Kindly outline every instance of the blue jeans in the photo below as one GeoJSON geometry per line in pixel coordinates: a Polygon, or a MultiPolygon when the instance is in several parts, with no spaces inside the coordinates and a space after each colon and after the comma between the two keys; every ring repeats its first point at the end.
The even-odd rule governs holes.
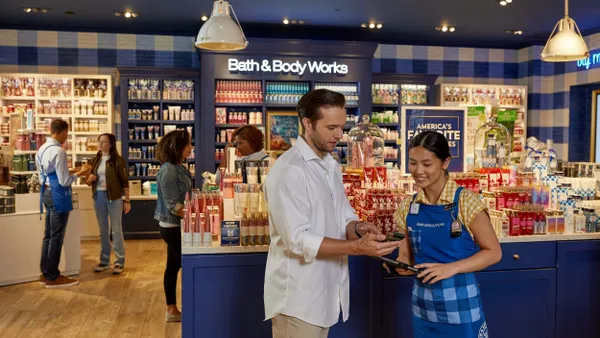
{"type": "Polygon", "coordinates": [[[111,201],[108,199],[106,191],[97,191],[94,195],[94,206],[97,219],[100,230],[101,249],[100,258],[100,263],[106,265],[110,264],[111,243],[110,238],[110,230],[112,230],[112,236],[116,258],[115,265],[124,266],[125,257],[124,240],[122,228],[123,200],[122,199],[111,201]],[[110,228],[109,226],[110,219],[110,228]]]}
{"type": "Polygon", "coordinates": [[[50,189],[46,189],[42,197],[42,201],[46,208],[45,229],[41,254],[40,269],[44,277],[48,280],[54,280],[60,276],[59,266],[61,254],[61,250],[63,245],[69,213],[65,212],[60,213],[55,210],[54,205],[50,189]]]}

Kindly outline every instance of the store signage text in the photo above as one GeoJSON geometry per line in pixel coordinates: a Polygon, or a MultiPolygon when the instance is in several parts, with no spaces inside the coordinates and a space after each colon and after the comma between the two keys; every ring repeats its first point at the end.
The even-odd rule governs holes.
{"type": "Polygon", "coordinates": [[[253,59],[241,60],[233,58],[228,58],[228,68],[229,72],[253,72],[276,73],[288,73],[300,76],[304,75],[306,71],[312,74],[323,74],[344,75],[348,74],[348,65],[335,62],[331,63],[326,63],[322,61],[311,61],[301,62],[297,60],[294,62],[286,62],[277,59],[271,60],[262,60],[260,62],[253,59]]]}
{"type": "Polygon", "coordinates": [[[413,138],[425,131],[434,130],[444,135],[448,142],[451,159],[448,170],[451,172],[463,172],[466,165],[466,152],[465,154],[466,142],[465,136],[466,128],[466,111],[463,109],[444,108],[430,109],[422,107],[404,108],[402,118],[403,124],[402,133],[406,141],[403,144],[404,172],[408,173],[408,165],[409,161],[408,146],[413,138]]]}
{"type": "Polygon", "coordinates": [[[416,126],[416,130],[408,130],[408,141],[423,131],[430,130],[434,130],[443,134],[446,138],[451,149],[456,149],[457,145],[457,142],[461,140],[461,130],[452,130],[459,126],[453,127],[453,123],[420,123],[416,126]]]}
{"type": "Polygon", "coordinates": [[[596,52],[596,53],[590,55],[590,57],[586,59],[580,60],[577,61],[577,64],[578,68],[582,68],[589,69],[590,67],[594,67],[596,65],[600,65],[600,52],[596,52]]]}

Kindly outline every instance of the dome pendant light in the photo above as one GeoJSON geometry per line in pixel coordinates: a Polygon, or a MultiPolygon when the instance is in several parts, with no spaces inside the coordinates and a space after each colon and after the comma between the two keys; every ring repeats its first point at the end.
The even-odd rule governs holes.
{"type": "Polygon", "coordinates": [[[588,58],[589,56],[589,50],[581,34],[577,25],[573,19],[568,16],[568,0],[565,0],[565,17],[558,21],[543,50],[541,55],[542,61],[553,62],[564,62],[575,61],[588,58]]]}
{"type": "Polygon", "coordinates": [[[204,23],[199,32],[195,44],[196,47],[209,50],[218,51],[233,51],[242,50],[247,47],[248,42],[238,21],[233,8],[228,1],[220,0],[215,0],[212,13],[209,19],[204,23]],[[230,17],[230,9],[233,14],[235,21],[230,17]]]}

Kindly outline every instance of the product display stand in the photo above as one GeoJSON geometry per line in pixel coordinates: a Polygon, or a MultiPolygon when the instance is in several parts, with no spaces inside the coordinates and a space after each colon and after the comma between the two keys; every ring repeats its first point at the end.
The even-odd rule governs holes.
{"type": "MultiPolygon", "coordinates": [[[[192,170],[198,167],[198,148],[195,147],[201,118],[200,109],[200,80],[198,71],[192,70],[149,68],[118,68],[120,89],[121,119],[121,154],[126,161],[130,177],[130,188],[132,204],[132,211],[124,216],[123,229],[125,238],[160,238],[154,217],[156,205],[156,177],[160,164],[155,155],[158,139],[172,129],[186,129],[191,132],[194,150],[186,165],[192,170]],[[150,195],[144,194],[144,189],[150,195]]],[[[200,175],[195,175],[195,187],[201,183],[200,175]]]]}
{"type": "Polygon", "coordinates": [[[401,145],[403,141],[401,135],[401,111],[402,107],[432,105],[435,101],[435,82],[438,75],[412,75],[396,74],[374,73],[373,80],[371,98],[373,105],[371,116],[371,121],[384,130],[384,134],[388,135],[385,142],[386,148],[391,147],[396,148],[394,152],[386,151],[386,157],[384,161],[389,165],[401,167],[401,145]],[[391,137],[391,135],[397,135],[397,137],[391,137]]]}
{"type": "Polygon", "coordinates": [[[53,120],[62,119],[68,122],[70,127],[69,139],[64,147],[68,152],[70,165],[75,166],[97,154],[97,138],[101,133],[113,132],[113,106],[112,81],[111,76],[97,75],[29,74],[16,73],[14,74],[0,74],[1,83],[0,94],[0,137],[3,143],[10,143],[14,150],[13,155],[20,157],[16,163],[23,163],[17,168],[13,166],[10,172],[12,176],[32,175],[35,171],[33,156],[38,148],[45,142],[45,138],[50,135],[50,125],[53,120]]]}

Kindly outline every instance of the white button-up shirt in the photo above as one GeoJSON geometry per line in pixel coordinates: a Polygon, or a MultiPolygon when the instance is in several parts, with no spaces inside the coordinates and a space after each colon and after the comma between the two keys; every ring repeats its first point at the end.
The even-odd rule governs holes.
{"type": "Polygon", "coordinates": [[[319,249],[324,237],[335,239],[346,239],[346,227],[348,223],[358,219],[345,194],[340,166],[329,154],[322,160],[300,136],[294,146],[279,158],[271,169],[265,184],[265,194],[269,207],[271,244],[269,250],[265,274],[264,297],[266,320],[270,319],[279,314],[287,315],[320,327],[329,327],[337,323],[341,307],[344,322],[349,318],[349,273],[347,255],[325,259],[316,259],[319,249]]]}
{"type": "MultiPolygon", "coordinates": [[[[59,184],[64,187],[72,186],[70,185],[77,180],[77,175],[71,175],[69,171],[66,151],[61,146],[60,142],[48,136],[44,145],[41,146],[36,155],[36,164],[40,177],[44,174],[46,175],[56,171],[59,184]],[[42,173],[42,166],[44,170],[42,173]],[[50,148],[46,151],[49,146],[50,148]]],[[[49,180],[48,177],[44,183],[49,184],[49,180]]]]}

